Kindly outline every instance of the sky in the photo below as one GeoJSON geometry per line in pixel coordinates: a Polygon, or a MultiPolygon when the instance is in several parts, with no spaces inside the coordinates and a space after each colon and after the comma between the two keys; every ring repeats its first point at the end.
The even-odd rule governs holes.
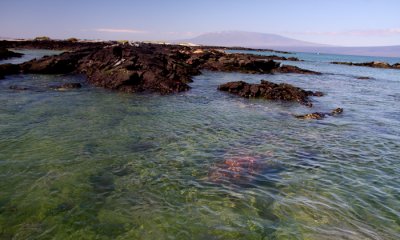
{"type": "Polygon", "coordinates": [[[311,42],[341,46],[371,46],[400,45],[400,0],[200,0],[112,0],[0,0],[0,37],[25,38],[32,38],[38,36],[47,36],[58,39],[73,37],[84,39],[143,40],[167,40],[188,39],[204,33],[219,31],[245,31],[278,34],[284,36],[311,42]]]}

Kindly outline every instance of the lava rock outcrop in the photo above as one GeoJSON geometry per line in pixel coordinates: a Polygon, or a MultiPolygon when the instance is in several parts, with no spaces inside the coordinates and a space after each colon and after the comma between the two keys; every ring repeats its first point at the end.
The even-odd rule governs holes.
{"type": "MultiPolygon", "coordinates": [[[[125,92],[157,92],[163,94],[175,93],[188,90],[193,76],[200,74],[202,69],[215,71],[251,73],[264,73],[268,74],[279,73],[317,74],[319,73],[292,66],[287,66],[269,59],[265,59],[247,54],[229,54],[217,49],[195,48],[173,45],[147,44],[143,43],[137,44],[83,43],[70,42],[54,41],[52,46],[52,41],[36,41],[38,45],[53,49],[60,47],[75,49],[58,55],[44,57],[40,59],[36,59],[17,65],[0,66],[0,77],[6,75],[20,73],[55,74],[82,74],[86,75],[88,83],[97,86],[125,92]]],[[[35,42],[13,43],[20,47],[25,45],[29,46],[35,42]]]]}
{"type": "Polygon", "coordinates": [[[312,108],[312,103],[308,96],[320,96],[324,95],[320,92],[307,91],[289,84],[284,83],[278,84],[269,81],[261,80],[261,84],[250,84],[243,81],[230,82],[223,84],[218,87],[218,90],[227,92],[247,98],[262,98],[271,100],[294,101],[312,108]]]}
{"type": "Polygon", "coordinates": [[[4,60],[6,59],[22,57],[23,55],[22,53],[14,52],[0,46],[0,60],[4,60]]]}

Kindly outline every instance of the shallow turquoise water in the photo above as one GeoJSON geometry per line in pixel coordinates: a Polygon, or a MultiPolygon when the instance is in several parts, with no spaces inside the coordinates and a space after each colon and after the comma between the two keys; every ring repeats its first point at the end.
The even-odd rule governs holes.
{"type": "Polygon", "coordinates": [[[193,80],[191,91],[171,96],[122,94],[84,85],[82,89],[61,92],[49,89],[48,85],[64,82],[85,82],[82,76],[54,76],[32,75],[11,76],[0,83],[0,239],[400,239],[400,115],[398,104],[400,100],[400,71],[332,65],[324,61],[289,62],[326,73],[318,76],[288,74],[278,75],[255,75],[205,72],[193,80]],[[242,99],[215,90],[220,83],[237,80],[256,82],[262,79],[278,82],[287,82],[306,89],[324,91],[326,96],[314,99],[314,107],[310,109],[297,104],[242,99]],[[246,184],[226,181],[216,184],[208,180],[209,170],[234,156],[262,156],[261,161],[269,167],[246,184]],[[291,115],[316,111],[328,111],[337,107],[344,107],[344,115],[317,121],[303,121],[296,119],[291,115]],[[29,91],[16,91],[8,88],[12,85],[31,87],[29,91]],[[356,76],[371,76],[372,80],[357,80],[356,76]]]}

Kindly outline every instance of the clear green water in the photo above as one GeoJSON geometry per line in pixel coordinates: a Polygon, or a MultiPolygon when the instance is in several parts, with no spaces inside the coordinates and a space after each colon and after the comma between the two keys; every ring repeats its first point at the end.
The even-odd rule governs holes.
{"type": "Polygon", "coordinates": [[[205,72],[193,80],[191,91],[172,96],[122,94],[84,85],[82,89],[61,92],[48,89],[48,85],[63,82],[85,82],[82,76],[53,76],[31,75],[11,76],[0,82],[0,239],[400,239],[400,114],[398,104],[400,100],[400,71],[341,66],[315,61],[293,64],[330,73],[319,76],[287,75],[252,75],[205,72]],[[328,94],[315,100],[315,107],[311,109],[295,104],[242,99],[216,91],[217,85],[228,81],[241,80],[257,82],[261,79],[291,83],[310,90],[320,90],[328,94]],[[209,170],[222,163],[230,156],[261,155],[269,169],[256,175],[256,179],[244,185],[226,181],[220,184],[211,183],[208,179],[209,170]],[[291,115],[313,111],[328,111],[337,106],[346,109],[342,116],[321,121],[302,121],[291,115]],[[30,86],[33,90],[17,91],[9,89],[11,85],[30,86]],[[358,76],[374,76],[373,80],[357,80],[358,76]]]}

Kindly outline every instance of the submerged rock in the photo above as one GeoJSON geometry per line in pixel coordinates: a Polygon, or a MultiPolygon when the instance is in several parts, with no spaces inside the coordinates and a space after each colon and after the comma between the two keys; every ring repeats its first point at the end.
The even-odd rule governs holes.
{"type": "Polygon", "coordinates": [[[310,101],[309,96],[322,96],[323,94],[319,92],[306,91],[302,89],[289,84],[282,83],[278,84],[263,80],[261,80],[261,84],[251,84],[241,81],[234,82],[230,82],[223,84],[218,87],[218,90],[224,91],[244,97],[249,98],[262,98],[270,100],[294,101],[307,106],[310,107],[312,106],[311,99],[310,101]]]}
{"type": "Polygon", "coordinates": [[[303,115],[296,115],[295,117],[299,119],[313,119],[320,120],[326,117],[327,116],[333,116],[338,115],[342,113],[343,113],[343,108],[336,108],[329,113],[317,112],[312,113],[303,115]]]}
{"type": "Polygon", "coordinates": [[[4,60],[6,59],[22,57],[24,55],[21,53],[19,53],[11,51],[5,48],[2,48],[0,45],[0,60],[4,60]]]}

